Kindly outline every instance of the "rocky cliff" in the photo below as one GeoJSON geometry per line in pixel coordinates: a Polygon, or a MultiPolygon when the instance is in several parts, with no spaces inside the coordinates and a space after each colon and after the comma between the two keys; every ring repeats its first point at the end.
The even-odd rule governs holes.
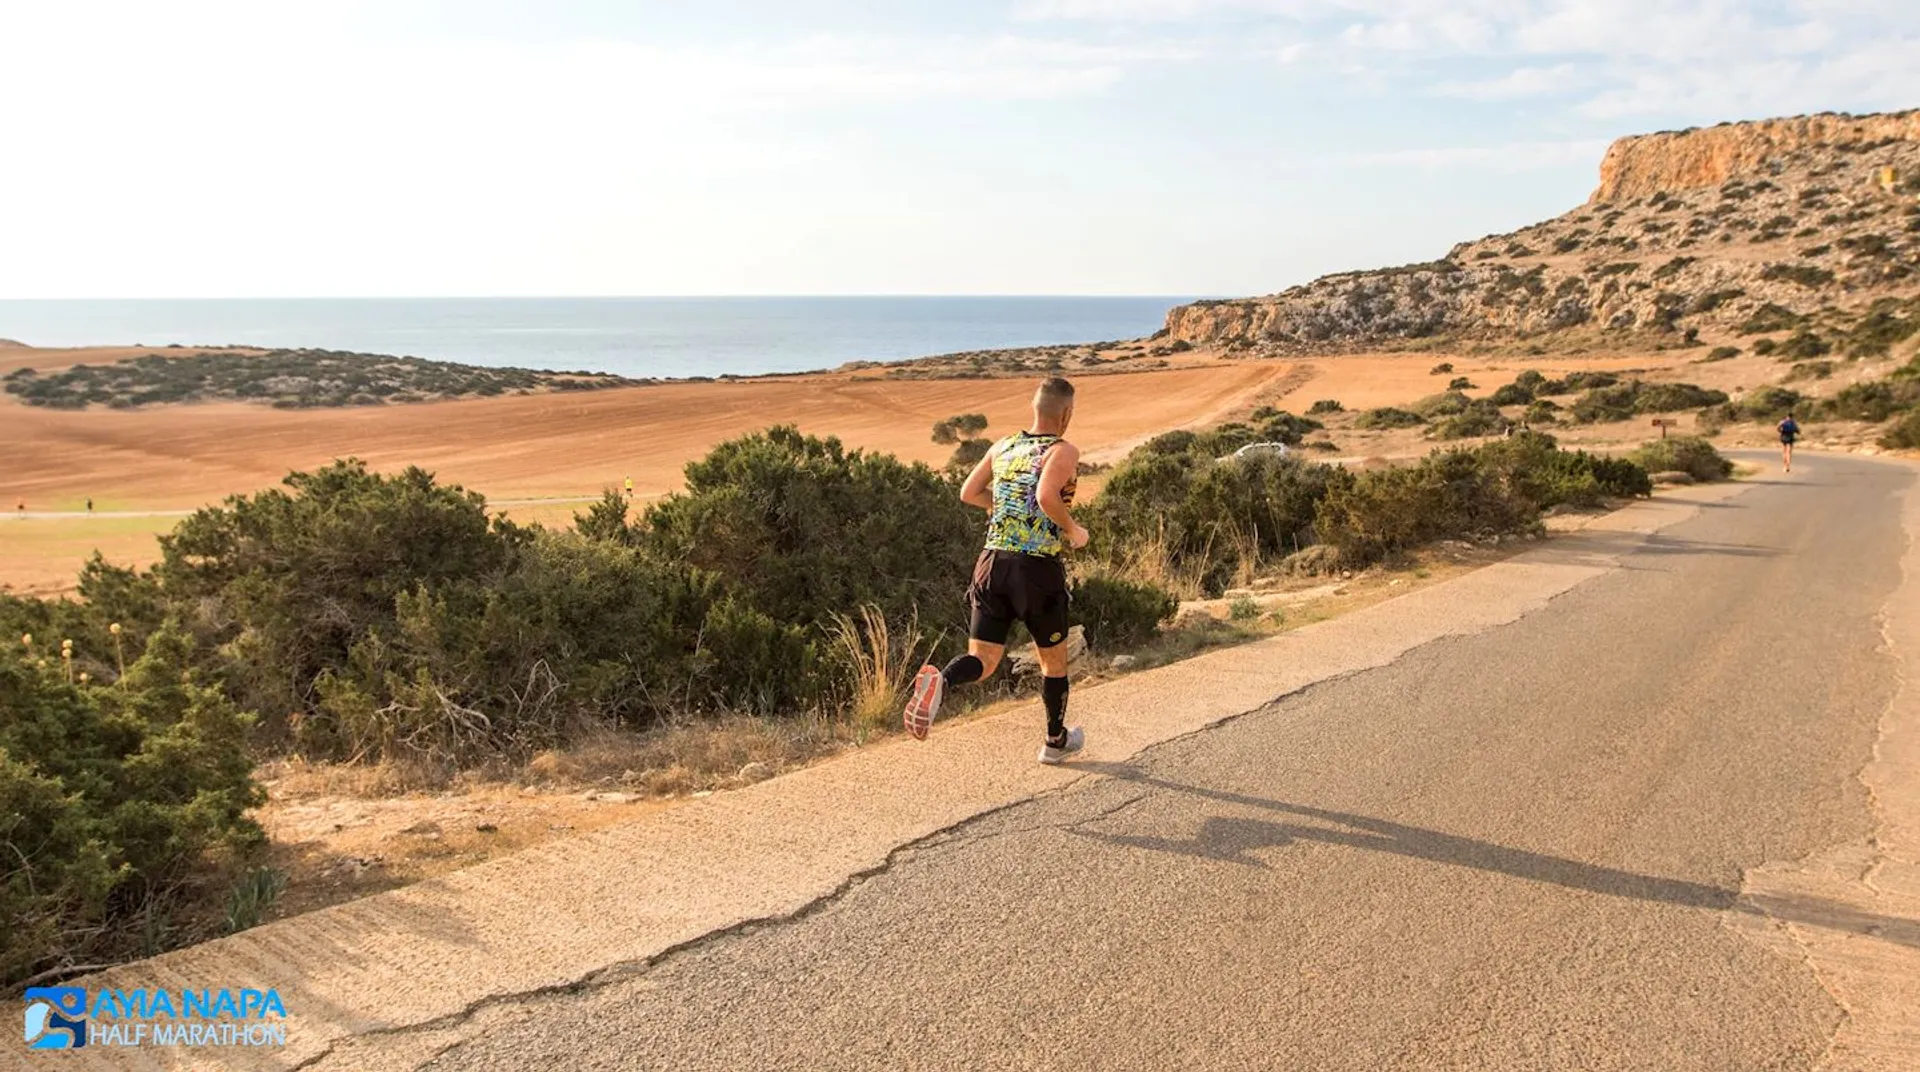
{"type": "Polygon", "coordinates": [[[1878,299],[1920,294],[1920,111],[1861,117],[1821,115],[1621,139],[1605,154],[1600,187],[1586,205],[1561,217],[1514,232],[1461,243],[1438,262],[1334,275],[1268,297],[1196,303],[1171,310],[1165,328],[1171,340],[1261,353],[1370,347],[1429,336],[1508,340],[1576,329],[1680,335],[1693,331],[1733,331],[1764,323],[1795,324],[1825,307],[1864,309],[1878,299]]]}
{"type": "Polygon", "coordinates": [[[1783,173],[1794,160],[1831,150],[1859,152],[1861,146],[1920,141],[1920,109],[1901,113],[1861,116],[1829,114],[1720,125],[1716,127],[1621,138],[1611,145],[1601,164],[1600,184],[1588,204],[1613,203],[1643,198],[1657,192],[1676,192],[1714,187],[1740,176],[1771,176],[1783,173]]]}

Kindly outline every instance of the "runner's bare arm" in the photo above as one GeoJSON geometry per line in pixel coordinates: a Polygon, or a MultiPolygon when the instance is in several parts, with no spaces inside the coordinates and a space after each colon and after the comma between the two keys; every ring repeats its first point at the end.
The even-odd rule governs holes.
{"type": "Polygon", "coordinates": [[[992,510],[993,502],[990,486],[992,475],[993,454],[991,450],[980,460],[963,484],[960,497],[964,503],[986,510],[992,510]]]}
{"type": "Polygon", "coordinates": [[[1083,547],[1089,540],[1088,532],[1074,520],[1071,513],[1069,489],[1077,483],[1079,453],[1078,448],[1063,440],[1048,451],[1038,484],[1037,495],[1040,508],[1059,528],[1073,548],[1083,547]]]}

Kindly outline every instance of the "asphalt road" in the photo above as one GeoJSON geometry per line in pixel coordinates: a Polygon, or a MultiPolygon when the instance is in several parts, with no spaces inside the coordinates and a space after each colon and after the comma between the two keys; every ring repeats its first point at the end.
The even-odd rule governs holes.
{"type": "MultiPolygon", "coordinates": [[[[1744,871],[1863,835],[1869,806],[1858,778],[1896,681],[1876,617],[1900,583],[1898,502],[1913,471],[1842,458],[1806,456],[1796,474],[1779,475],[1656,536],[1612,570],[1512,624],[1427,645],[1382,668],[1339,678],[898,853],[888,867],[796,919],[714,937],[595,986],[492,1006],[473,1018],[427,1068],[462,1069],[1803,1069],[1823,1054],[1843,1013],[1808,964],[1755,942],[1740,926],[1758,913],[1738,896],[1744,871]]],[[[1913,921],[1871,918],[1811,899],[1770,906],[1781,919],[1920,942],[1913,921]]],[[[1549,552],[1578,557],[1595,549],[1569,538],[1549,552]]]]}

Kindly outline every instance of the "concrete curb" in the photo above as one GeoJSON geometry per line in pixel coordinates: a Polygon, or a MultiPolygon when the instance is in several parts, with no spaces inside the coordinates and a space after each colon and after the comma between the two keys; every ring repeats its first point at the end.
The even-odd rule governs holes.
{"type": "MultiPolygon", "coordinates": [[[[615,828],[538,847],[431,881],[301,916],[85,978],[76,985],[121,988],[275,987],[289,1012],[285,1049],[89,1049],[73,1067],[156,1068],[361,1068],[352,1055],[354,1036],[419,1032],[423,1057],[433,1052],[435,1027],[452,1027],[478,1007],[499,999],[583,985],[636,970],[678,947],[724,930],[799,913],[886,864],[895,851],[975,817],[1072,785],[1087,774],[1033,763],[1041,716],[1036,706],[936,730],[929,742],[890,741],[741,790],[703,799],[615,828]]],[[[1502,563],[1319,624],[1075,692],[1074,720],[1089,726],[1088,759],[1110,763],[1261,707],[1317,682],[1377,667],[1431,641],[1509,624],[1587,580],[1605,574],[1650,535],[1748,489],[1737,483],[1682,489],[1623,509],[1502,563]]]]}

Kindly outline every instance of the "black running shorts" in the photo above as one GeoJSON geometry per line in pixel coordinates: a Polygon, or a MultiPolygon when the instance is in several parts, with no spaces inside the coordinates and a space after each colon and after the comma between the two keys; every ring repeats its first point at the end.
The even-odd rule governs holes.
{"type": "Polygon", "coordinates": [[[1010,551],[986,550],[979,556],[968,595],[971,612],[971,638],[1004,646],[1014,621],[1023,621],[1038,647],[1051,647],[1065,640],[1068,628],[1069,597],[1064,564],[1058,557],[1033,555],[1010,551]]]}

